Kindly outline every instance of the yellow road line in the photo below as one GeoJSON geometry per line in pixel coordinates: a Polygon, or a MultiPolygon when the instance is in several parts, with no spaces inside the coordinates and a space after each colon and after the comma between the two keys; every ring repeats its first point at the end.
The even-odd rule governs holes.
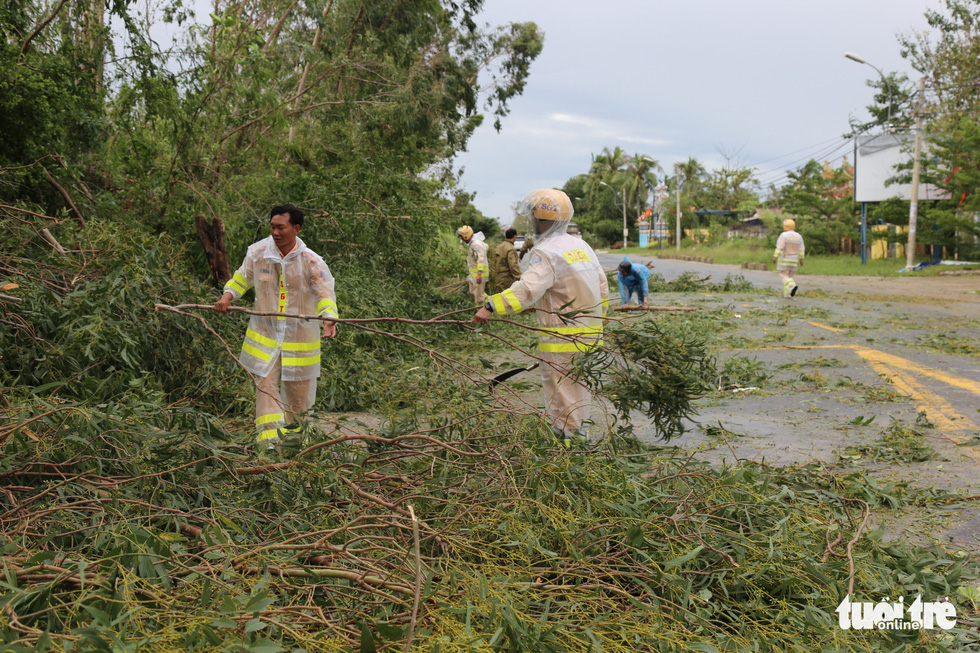
{"type": "MultiPolygon", "coordinates": [[[[971,440],[960,436],[955,432],[976,431],[978,427],[967,417],[957,412],[947,400],[926,388],[913,377],[912,373],[932,378],[980,396],[980,383],[962,377],[949,374],[904,358],[862,346],[861,345],[815,345],[811,349],[852,349],[880,375],[886,378],[897,389],[910,397],[919,411],[924,412],[932,423],[939,427],[943,436],[958,446],[971,440]]],[[[976,462],[980,463],[980,452],[969,448],[963,448],[962,453],[976,462]]]]}
{"type": "Polygon", "coordinates": [[[872,358],[864,358],[878,374],[887,379],[898,389],[911,397],[916,404],[918,410],[925,413],[932,422],[942,429],[954,430],[971,429],[975,427],[970,420],[956,411],[948,401],[927,389],[910,375],[872,358]]]}
{"type": "Polygon", "coordinates": [[[835,332],[842,333],[846,332],[846,330],[841,329],[829,326],[819,323],[810,321],[812,322],[806,322],[809,324],[816,327],[828,330],[835,332]]]}
{"type": "Polygon", "coordinates": [[[893,367],[924,375],[944,382],[955,387],[969,391],[980,396],[980,383],[966,378],[951,375],[933,368],[918,364],[903,358],[875,350],[857,346],[855,350],[864,358],[872,357],[893,367]]]}
{"type": "MultiPolygon", "coordinates": [[[[909,395],[916,404],[918,410],[925,412],[930,421],[940,428],[942,435],[958,446],[969,442],[970,438],[960,436],[955,432],[976,431],[977,427],[970,419],[958,413],[948,401],[924,387],[910,375],[900,370],[919,373],[980,395],[980,385],[968,379],[949,375],[900,357],[863,347],[857,346],[854,350],[881,375],[889,379],[894,386],[909,395]]],[[[974,461],[980,463],[980,452],[970,448],[962,448],[962,453],[974,461]]]]}
{"type": "Polygon", "coordinates": [[[855,350],[865,360],[873,359],[896,368],[913,372],[939,380],[958,388],[966,390],[980,396],[980,383],[963,377],[951,375],[927,366],[919,364],[904,358],[862,346],[842,344],[843,345],[815,345],[808,348],[816,349],[843,348],[855,350]]]}
{"type": "MultiPolygon", "coordinates": [[[[918,410],[925,413],[930,421],[938,427],[942,436],[957,446],[961,446],[971,442],[972,438],[956,433],[958,431],[973,431],[977,428],[970,420],[957,412],[946,400],[926,389],[909,375],[877,362],[869,360],[869,364],[881,375],[888,379],[893,386],[909,395],[916,404],[918,410]]],[[[980,463],[980,451],[964,446],[960,451],[976,463],[980,463]]]]}

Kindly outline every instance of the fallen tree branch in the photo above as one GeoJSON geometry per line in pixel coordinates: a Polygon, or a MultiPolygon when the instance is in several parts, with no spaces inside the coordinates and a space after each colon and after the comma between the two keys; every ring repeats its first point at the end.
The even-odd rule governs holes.
{"type": "Polygon", "coordinates": [[[66,190],[58,183],[46,168],[42,168],[50,184],[60,193],[75,215],[78,219],[82,227],[86,228],[86,221],[66,190]]]}
{"type": "Polygon", "coordinates": [[[700,310],[696,307],[681,307],[659,306],[626,305],[626,306],[613,307],[615,311],[655,311],[678,312],[687,312],[700,310]]]}
{"type": "Polygon", "coordinates": [[[54,222],[58,222],[57,218],[18,207],[5,204],[0,204],[0,209],[16,211],[21,213],[25,213],[29,215],[54,221],[54,222]]]}
{"type": "Polygon", "coordinates": [[[412,527],[414,550],[415,571],[416,571],[415,579],[414,596],[410,622],[405,649],[406,653],[410,651],[414,637],[414,633],[417,621],[422,588],[422,568],[420,548],[419,529],[418,520],[415,514],[412,504],[408,504],[408,508],[412,521],[412,527]]]}
{"type": "Polygon", "coordinates": [[[62,255],[67,255],[67,252],[64,248],[50,232],[47,228],[42,228],[41,233],[45,240],[57,251],[62,255]]]}

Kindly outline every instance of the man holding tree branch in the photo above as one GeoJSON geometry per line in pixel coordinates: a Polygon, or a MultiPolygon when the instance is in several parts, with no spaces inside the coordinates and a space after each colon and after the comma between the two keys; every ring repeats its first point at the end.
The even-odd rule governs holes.
{"type": "Polygon", "coordinates": [[[575,375],[573,360],[577,354],[590,351],[602,345],[603,323],[609,300],[607,279],[595,253],[585,241],[565,233],[573,214],[573,206],[566,193],[553,189],[539,189],[528,194],[516,211],[528,218],[537,241],[528,270],[509,288],[490,297],[473,318],[477,324],[486,324],[493,315],[504,316],[535,310],[540,328],[538,345],[545,402],[556,438],[568,447],[573,437],[587,439],[592,400],[589,390],[575,375]]]}
{"type": "MultiPolygon", "coordinates": [[[[256,420],[257,440],[272,448],[287,430],[286,426],[312,407],[315,400],[317,379],[320,374],[320,326],[318,321],[286,317],[290,315],[313,315],[338,318],[333,276],[326,263],[298,237],[304,218],[303,211],[289,204],[271,209],[270,236],[250,246],[241,266],[224,287],[224,293],[214,306],[216,311],[227,314],[232,301],[241,297],[250,287],[255,289],[255,311],[262,313],[277,313],[277,316],[251,315],[239,359],[244,367],[254,375],[256,383],[256,420]]],[[[330,338],[336,336],[336,322],[322,321],[322,338],[330,338]]]]}

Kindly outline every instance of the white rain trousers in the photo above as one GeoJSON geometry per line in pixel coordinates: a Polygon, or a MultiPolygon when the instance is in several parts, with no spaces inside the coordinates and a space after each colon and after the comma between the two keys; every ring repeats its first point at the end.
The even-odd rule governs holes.
{"type": "Polygon", "coordinates": [[[545,363],[541,367],[546,406],[554,426],[569,433],[579,430],[590,417],[591,399],[588,388],[569,377],[572,359],[576,353],[589,351],[602,345],[603,319],[609,303],[608,282],[595,253],[585,240],[562,233],[542,241],[532,250],[529,269],[510,288],[490,297],[490,302],[496,315],[516,314],[533,307],[543,330],[539,336],[539,352],[545,363]],[[573,319],[563,318],[559,313],[567,314],[579,312],[573,319]]]}

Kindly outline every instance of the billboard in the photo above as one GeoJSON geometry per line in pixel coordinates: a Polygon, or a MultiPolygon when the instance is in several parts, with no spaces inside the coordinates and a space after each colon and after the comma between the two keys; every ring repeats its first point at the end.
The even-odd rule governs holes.
{"type": "MultiPolygon", "coordinates": [[[[886,133],[873,136],[858,136],[855,145],[855,177],[854,200],[858,202],[878,202],[897,197],[906,200],[911,200],[911,183],[885,185],[888,179],[898,174],[897,165],[912,163],[914,136],[910,133],[886,133]]],[[[918,200],[937,200],[950,198],[947,192],[932,185],[919,183],[918,200]]],[[[928,158],[928,143],[922,142],[922,159],[928,158]]]]}

